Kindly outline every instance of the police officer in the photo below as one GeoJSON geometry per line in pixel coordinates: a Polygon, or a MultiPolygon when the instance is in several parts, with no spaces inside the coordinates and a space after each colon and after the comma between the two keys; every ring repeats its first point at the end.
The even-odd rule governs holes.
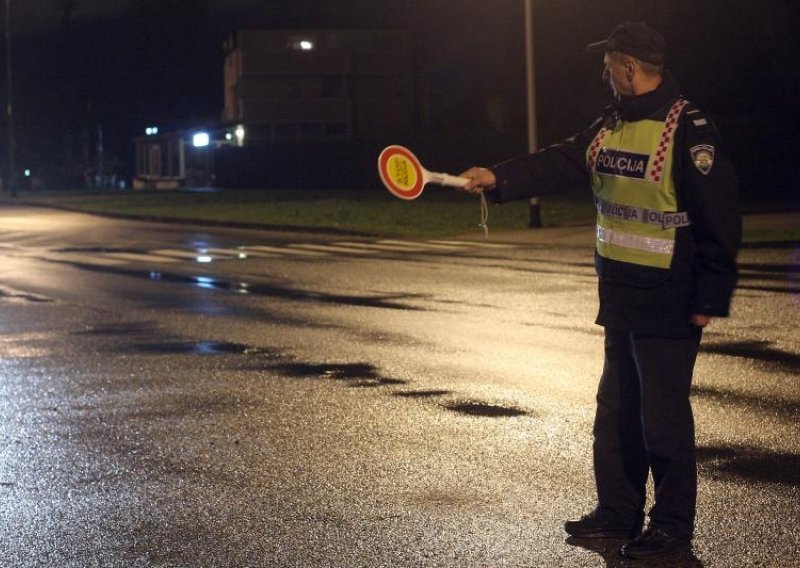
{"type": "Polygon", "coordinates": [[[737,181],[731,164],[720,145],[718,134],[708,117],[680,94],[674,77],[664,69],[665,42],[661,34],[641,22],[620,23],[607,38],[588,47],[604,52],[604,78],[614,91],[615,101],[589,128],[559,144],[490,168],[471,168],[461,175],[471,180],[463,189],[472,193],[484,192],[494,202],[542,196],[590,185],[597,208],[595,262],[599,280],[599,312],[596,322],[605,329],[605,361],[598,389],[593,450],[597,505],[588,515],[565,523],[566,533],[577,538],[627,538],[620,552],[628,558],[646,558],[689,549],[694,530],[697,478],[693,417],[689,399],[693,369],[703,328],[715,317],[727,317],[737,274],[735,258],[741,240],[741,225],[736,198],[737,181]],[[648,474],[654,479],[654,503],[648,512],[649,523],[642,533],[648,474]]]}

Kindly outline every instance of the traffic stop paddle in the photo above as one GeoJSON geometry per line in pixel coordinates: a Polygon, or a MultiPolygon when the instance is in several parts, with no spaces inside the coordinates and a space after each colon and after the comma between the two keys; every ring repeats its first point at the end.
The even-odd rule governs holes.
{"type": "Polygon", "coordinates": [[[445,173],[430,172],[425,169],[415,155],[405,147],[397,145],[390,145],[381,152],[378,159],[378,169],[381,180],[387,189],[398,198],[406,200],[413,200],[420,196],[425,185],[429,183],[454,187],[463,187],[470,179],[450,175],[445,173]]]}
{"type": "MultiPolygon", "coordinates": [[[[381,180],[390,193],[403,200],[414,200],[421,195],[425,185],[429,183],[453,187],[462,187],[470,181],[468,178],[453,176],[449,174],[431,172],[425,169],[415,155],[407,148],[397,145],[390,145],[381,152],[378,158],[378,169],[381,180]]],[[[481,222],[479,226],[484,230],[484,236],[488,238],[488,208],[485,196],[481,192],[481,222]]]]}

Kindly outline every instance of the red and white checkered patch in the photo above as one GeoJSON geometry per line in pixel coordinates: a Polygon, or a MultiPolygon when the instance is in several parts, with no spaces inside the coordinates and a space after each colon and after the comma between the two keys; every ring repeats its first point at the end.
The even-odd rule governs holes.
{"type": "Polygon", "coordinates": [[[597,160],[605,135],[610,130],[604,127],[601,127],[591,144],[589,148],[588,157],[588,165],[591,172],[595,172],[597,160]]]}
{"type": "Polygon", "coordinates": [[[668,151],[676,129],[681,112],[688,103],[685,99],[679,98],[671,107],[666,118],[658,146],[646,179],[652,182],[658,182],[662,181],[664,165],[666,161],[668,151]]]}

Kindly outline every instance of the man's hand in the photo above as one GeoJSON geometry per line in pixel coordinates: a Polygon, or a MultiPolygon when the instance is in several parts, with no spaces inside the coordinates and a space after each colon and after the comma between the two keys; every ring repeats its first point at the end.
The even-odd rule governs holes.
{"type": "Polygon", "coordinates": [[[460,174],[460,177],[468,178],[470,181],[465,185],[459,188],[460,191],[474,194],[478,194],[493,189],[496,185],[496,177],[489,169],[478,167],[473,167],[460,174]]]}
{"type": "Polygon", "coordinates": [[[709,316],[702,314],[692,314],[690,318],[690,322],[697,327],[703,328],[709,324],[712,318],[709,316]]]}

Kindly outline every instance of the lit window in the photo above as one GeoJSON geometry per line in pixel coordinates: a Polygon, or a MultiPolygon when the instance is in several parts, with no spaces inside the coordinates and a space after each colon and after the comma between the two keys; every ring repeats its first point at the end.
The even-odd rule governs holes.
{"type": "Polygon", "coordinates": [[[315,42],[309,38],[297,37],[292,37],[287,44],[289,48],[293,50],[304,51],[310,51],[314,50],[315,46],[315,42]]]}

